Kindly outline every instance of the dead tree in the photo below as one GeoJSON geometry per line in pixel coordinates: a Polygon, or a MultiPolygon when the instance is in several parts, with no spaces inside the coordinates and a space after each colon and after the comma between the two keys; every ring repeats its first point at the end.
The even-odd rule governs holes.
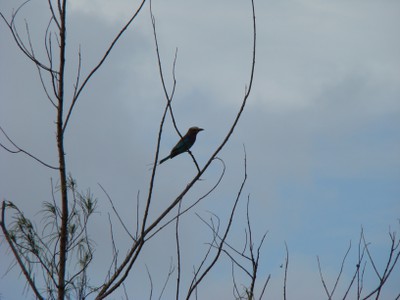
{"type": "MultiPolygon", "coordinates": [[[[96,207],[97,199],[89,192],[80,192],[74,178],[70,175],[65,156],[65,138],[72,115],[82,92],[94,75],[108,58],[114,47],[144,7],[145,0],[140,3],[130,18],[116,35],[94,68],[86,75],[81,74],[81,53],[79,48],[78,53],[79,61],[71,98],[67,98],[66,74],[67,62],[67,0],[48,0],[49,21],[44,36],[45,59],[36,53],[29,29],[29,24],[25,21],[25,30],[23,34],[17,29],[16,22],[23,9],[30,4],[30,0],[21,4],[8,18],[4,12],[0,12],[3,22],[8,28],[18,49],[36,66],[41,84],[50,104],[55,108],[55,126],[58,163],[54,165],[48,164],[46,160],[17,145],[1,126],[1,132],[6,142],[0,144],[5,151],[13,154],[22,153],[35,160],[45,167],[58,171],[57,184],[52,184],[52,199],[43,204],[42,214],[45,224],[43,228],[38,228],[35,223],[27,218],[14,202],[3,200],[2,204],[0,225],[5,239],[29,287],[37,299],[64,299],[69,298],[86,299],[89,295],[96,299],[105,299],[121,287],[140,256],[145,245],[149,240],[162,233],[163,228],[175,222],[178,267],[176,297],[179,298],[180,284],[180,273],[179,218],[206,197],[219,185],[225,169],[223,160],[217,156],[231,137],[244,110],[252,88],[255,64],[256,28],[254,2],[250,0],[251,6],[253,30],[253,47],[249,80],[236,115],[228,132],[203,166],[198,164],[193,154],[189,152],[197,169],[197,173],[175,199],[170,200],[170,205],[150,222],[148,217],[152,207],[154,183],[157,173],[160,144],[165,121],[169,115],[179,136],[181,135],[173,109],[172,103],[176,85],[175,70],[176,54],[174,59],[172,92],[169,93],[165,83],[157,39],[155,18],[151,12],[155,44],[162,86],[165,93],[165,100],[164,112],[160,121],[152,171],[143,215],[137,214],[137,225],[134,233],[127,230],[112,199],[104,188],[102,188],[120,222],[124,227],[131,240],[130,250],[120,259],[113,237],[112,222],[110,226],[114,255],[106,279],[102,284],[94,286],[89,283],[88,267],[93,260],[94,248],[87,225],[96,207]],[[218,162],[223,166],[220,177],[212,189],[185,208],[181,209],[182,200],[211,165],[218,162]],[[74,267],[69,268],[71,259],[75,262],[74,267]],[[38,280],[41,274],[42,280],[38,280]]],[[[222,239],[217,231],[213,232],[214,239],[206,256],[210,257],[212,248],[218,249],[209,263],[205,259],[194,275],[185,297],[190,298],[223,252],[224,247],[244,184],[245,178],[234,202],[222,239]]],[[[248,292],[253,293],[254,281],[248,292]]]]}

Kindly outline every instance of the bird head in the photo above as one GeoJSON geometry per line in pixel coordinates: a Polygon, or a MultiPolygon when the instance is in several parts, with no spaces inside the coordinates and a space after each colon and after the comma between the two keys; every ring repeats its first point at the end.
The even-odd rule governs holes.
{"type": "Polygon", "coordinates": [[[188,134],[197,134],[199,132],[205,130],[203,129],[195,126],[190,128],[189,127],[188,134]]]}

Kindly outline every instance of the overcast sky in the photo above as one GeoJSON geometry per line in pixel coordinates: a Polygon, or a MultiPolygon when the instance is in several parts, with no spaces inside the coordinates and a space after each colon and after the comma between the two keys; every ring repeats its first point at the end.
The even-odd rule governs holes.
{"type": "MultiPolygon", "coordinates": [[[[255,2],[257,21],[257,54],[254,86],[242,118],[230,141],[219,155],[227,164],[226,174],[219,188],[182,219],[182,239],[183,269],[190,274],[193,266],[198,266],[212,236],[196,214],[209,219],[210,211],[220,216],[223,229],[243,176],[243,143],[246,147],[248,179],[228,242],[243,247],[246,199],[250,195],[250,212],[256,241],[268,230],[262,254],[260,280],[271,274],[271,281],[265,293],[269,299],[281,299],[284,270],[279,266],[284,262],[286,241],[290,252],[288,296],[293,299],[321,299],[325,293],[319,278],[316,256],[320,257],[328,283],[332,287],[343,257],[351,240],[352,247],[339,289],[341,293],[354,272],[358,241],[362,227],[381,271],[389,250],[389,229],[399,231],[400,200],[400,2],[389,0],[352,0],[348,1],[296,0],[260,1],[255,2]]],[[[157,132],[165,101],[159,77],[148,4],[116,46],[106,62],[90,81],[77,104],[65,137],[68,168],[82,191],[89,189],[98,198],[99,212],[94,217],[90,228],[97,246],[93,280],[96,284],[104,278],[110,256],[108,217],[110,206],[98,183],[102,184],[113,199],[124,220],[132,229],[135,223],[136,195],[144,204],[150,175],[149,166],[154,159],[157,132]]],[[[226,134],[240,106],[250,73],[252,48],[252,23],[250,2],[245,0],[162,1],[154,0],[153,5],[162,60],[168,87],[171,87],[171,68],[176,47],[179,51],[176,67],[177,87],[174,100],[174,111],[181,133],[193,125],[204,128],[192,150],[200,165],[205,163],[226,134]]],[[[44,94],[34,65],[18,51],[4,23],[0,23],[0,125],[16,143],[51,164],[57,164],[55,138],[55,112],[44,94]]],[[[86,75],[101,57],[107,46],[138,5],[137,1],[73,0],[68,3],[67,95],[71,95],[77,67],[77,52],[80,44],[82,54],[82,75],[86,75]]],[[[0,197],[14,202],[30,217],[37,218],[43,201],[51,199],[51,177],[56,181],[57,175],[26,156],[0,151],[0,197]]],[[[149,244],[138,266],[125,283],[133,300],[148,296],[149,284],[144,264],[152,274],[156,296],[161,291],[174,251],[173,227],[149,244]]],[[[156,181],[152,216],[169,204],[195,175],[196,170],[190,157],[185,153],[160,166],[156,181]]],[[[25,18],[29,24],[34,46],[39,57],[43,57],[43,36],[48,20],[47,1],[33,0],[22,12],[16,24],[23,33],[25,18]]],[[[232,299],[230,263],[224,258],[199,291],[199,299],[232,299]]],[[[0,279],[0,295],[5,299],[20,299],[25,282],[16,269],[0,279]]],[[[221,166],[216,162],[184,200],[191,203],[209,189],[218,178],[221,166]]],[[[179,139],[169,118],[164,129],[160,156],[166,156],[179,139]]],[[[392,299],[399,294],[400,269],[398,265],[382,299],[392,299]]],[[[4,242],[0,246],[0,274],[4,274],[12,258],[4,242]]],[[[124,253],[129,242],[114,218],[120,252],[124,253]]],[[[2,0],[0,11],[8,17],[18,5],[16,0],[2,0]]],[[[369,264],[365,290],[369,290],[377,280],[369,264]]],[[[165,298],[170,298],[176,283],[172,279],[165,298]]],[[[5,137],[0,134],[0,142],[7,144],[5,137]]]]}

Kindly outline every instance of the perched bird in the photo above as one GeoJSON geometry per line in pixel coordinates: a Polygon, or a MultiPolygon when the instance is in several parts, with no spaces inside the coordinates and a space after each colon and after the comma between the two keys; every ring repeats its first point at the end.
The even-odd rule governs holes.
{"type": "Polygon", "coordinates": [[[159,164],[163,163],[167,160],[187,151],[192,147],[196,139],[197,134],[204,129],[197,127],[190,127],[188,131],[175,146],[171,151],[169,155],[160,161],[159,164]]]}

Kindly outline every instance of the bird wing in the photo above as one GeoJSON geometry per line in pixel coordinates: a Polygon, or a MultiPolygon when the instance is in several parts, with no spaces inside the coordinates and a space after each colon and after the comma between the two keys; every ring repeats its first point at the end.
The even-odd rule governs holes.
{"type": "Polygon", "coordinates": [[[190,148],[188,144],[188,141],[186,137],[183,137],[175,146],[171,151],[171,158],[186,151],[190,148]]]}

